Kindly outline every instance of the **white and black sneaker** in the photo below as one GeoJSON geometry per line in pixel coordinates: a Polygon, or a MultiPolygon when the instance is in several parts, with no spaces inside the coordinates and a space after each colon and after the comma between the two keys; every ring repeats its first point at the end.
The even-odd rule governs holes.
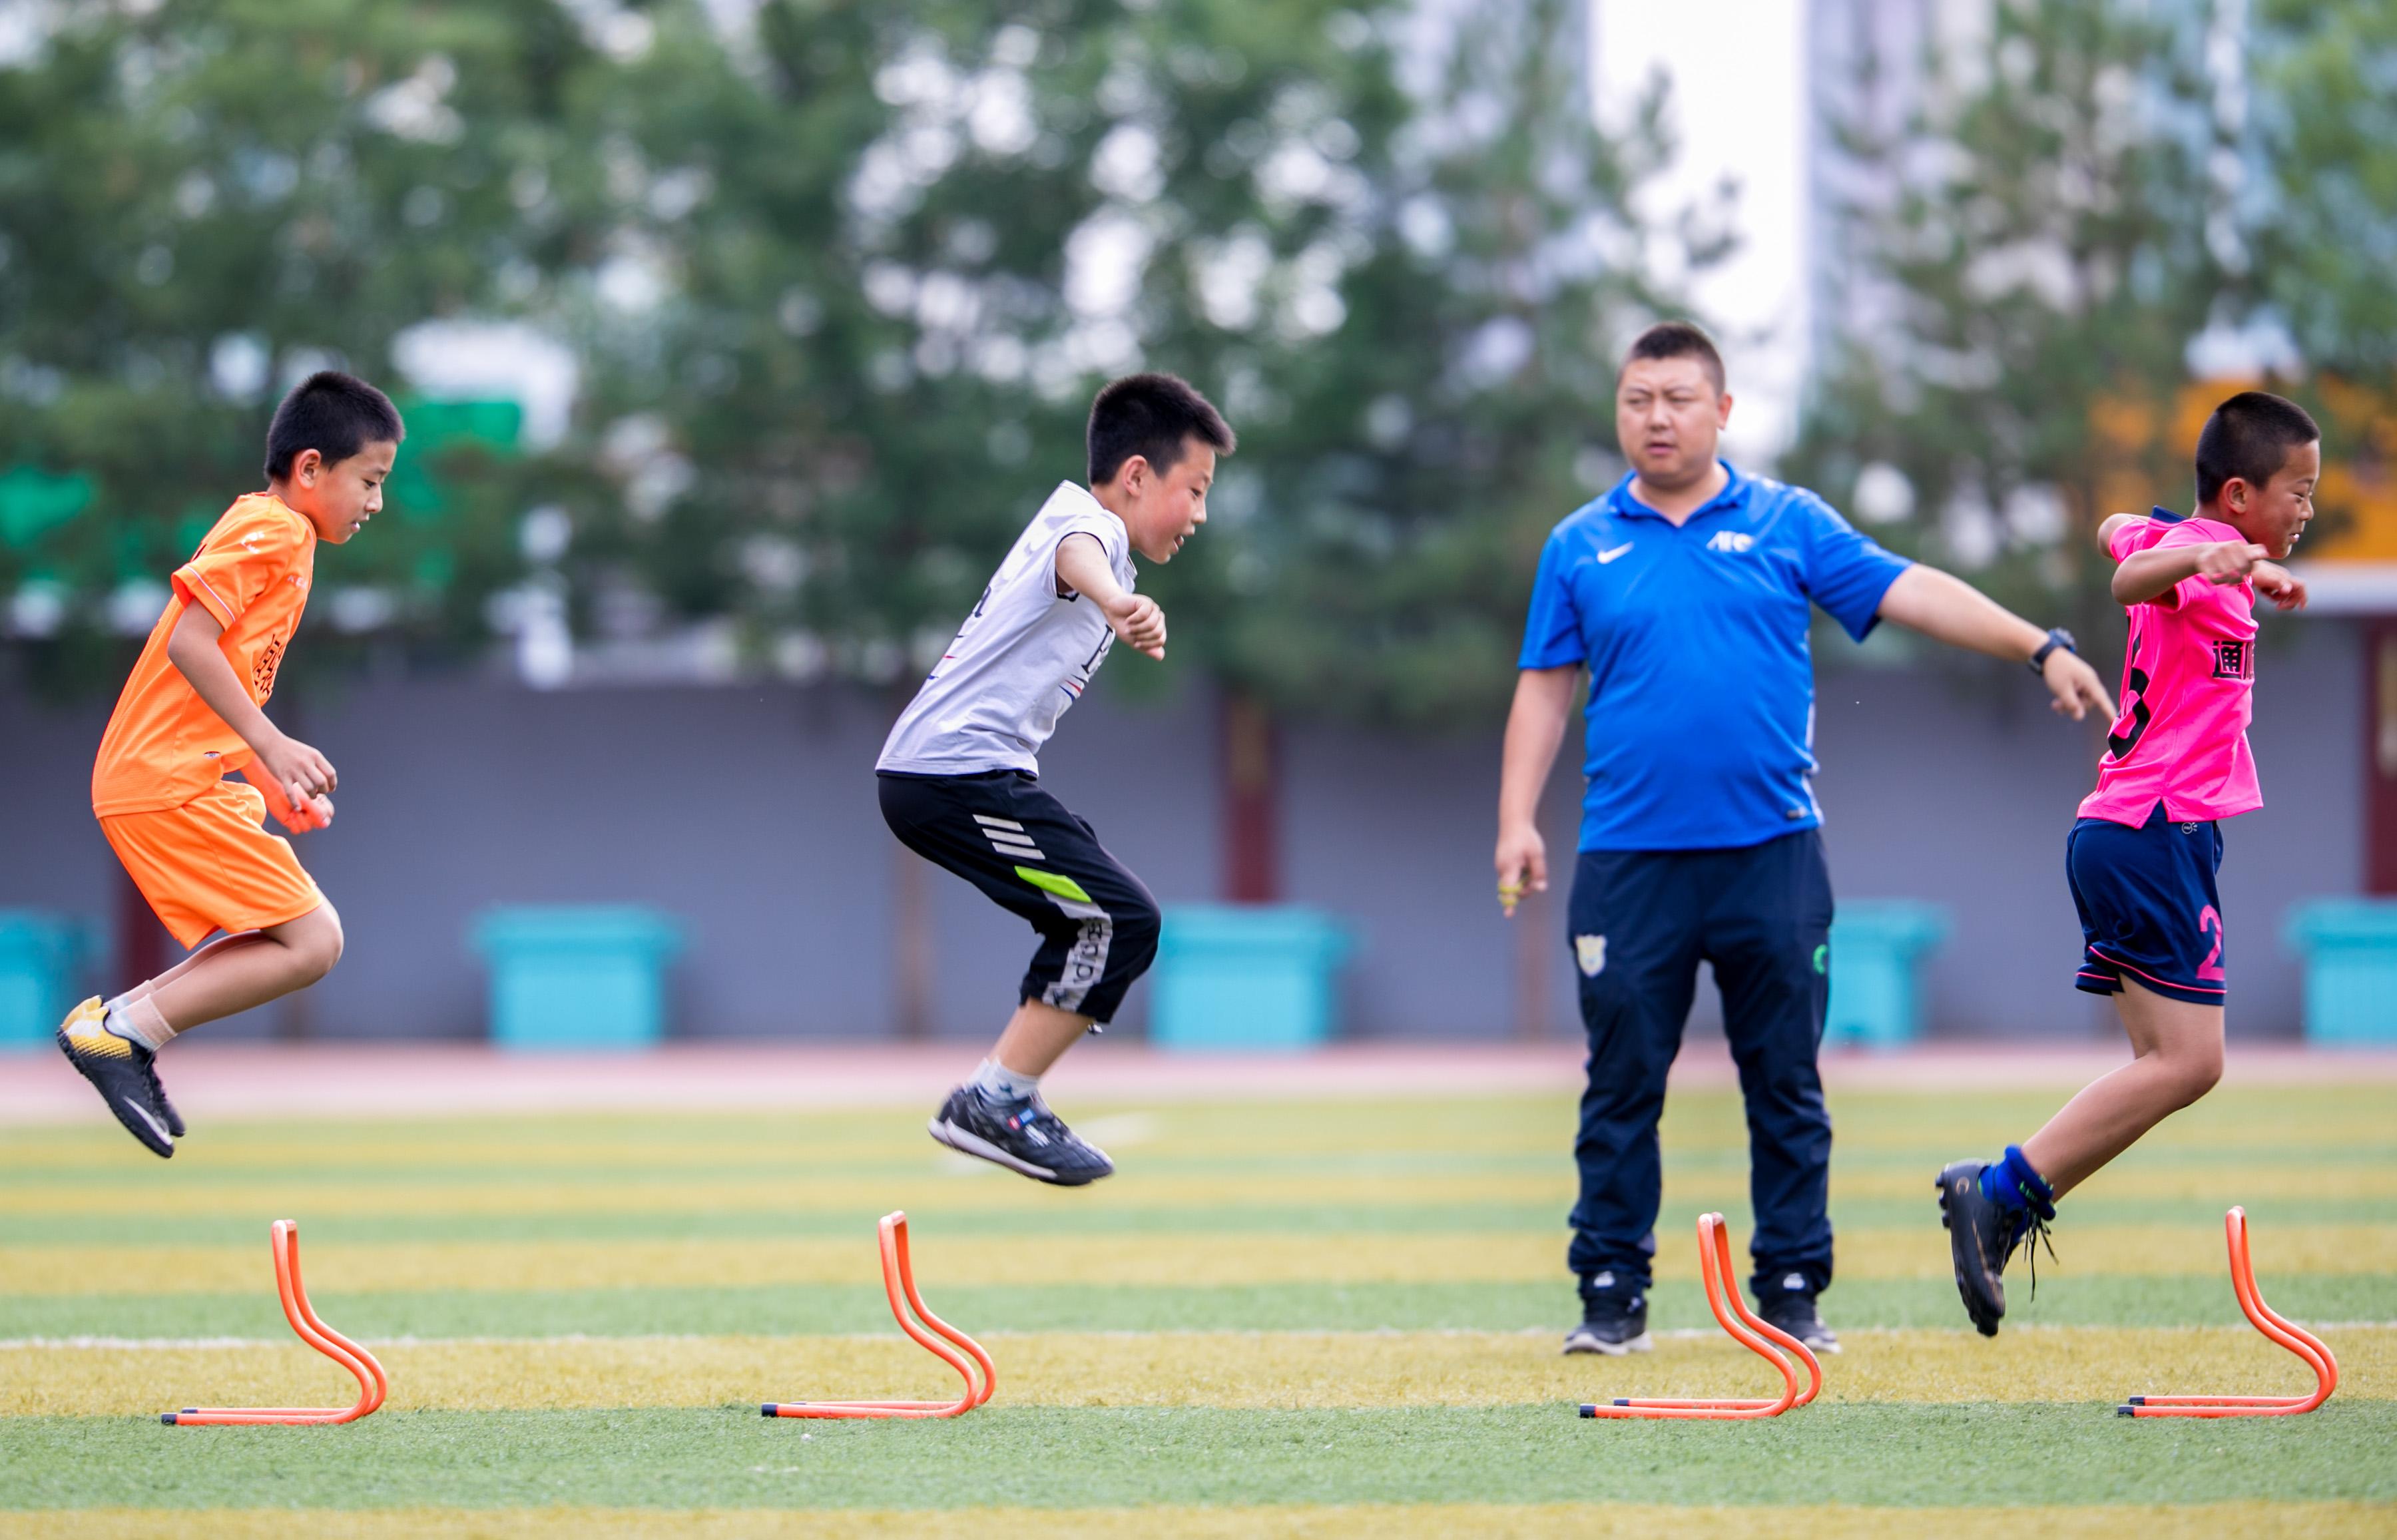
{"type": "Polygon", "coordinates": [[[1647,1328],[1647,1303],[1643,1290],[1617,1288],[1614,1272],[1602,1272],[1581,1279],[1585,1319],[1565,1336],[1562,1351],[1567,1355],[1592,1353],[1614,1356],[1652,1351],[1654,1345],[1647,1328]]]}
{"type": "Polygon", "coordinates": [[[1037,1094],[1022,1102],[1000,1102],[971,1083],[956,1087],[928,1127],[933,1139],[962,1153],[983,1158],[1038,1180],[1058,1185],[1080,1186],[1112,1174],[1115,1167],[1105,1153],[1078,1137],[1037,1094]]]}
{"type": "Polygon", "coordinates": [[[1793,1273],[1787,1276],[1783,1287],[1758,1295],[1758,1317],[1797,1340],[1818,1355],[1841,1352],[1838,1338],[1820,1318],[1814,1293],[1806,1288],[1802,1275],[1793,1273]]]}
{"type": "Polygon", "coordinates": [[[119,1122],[138,1140],[160,1158],[171,1158],[174,1152],[173,1135],[181,1132],[181,1120],[167,1104],[152,1065],[154,1055],[148,1048],[107,1031],[100,1000],[93,998],[77,1005],[56,1034],[56,1043],[72,1065],[95,1087],[119,1122]]]}

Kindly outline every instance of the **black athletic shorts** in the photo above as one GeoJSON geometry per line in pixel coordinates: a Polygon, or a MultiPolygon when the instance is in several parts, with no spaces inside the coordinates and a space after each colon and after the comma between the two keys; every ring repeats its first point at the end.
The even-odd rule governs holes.
{"type": "Polygon", "coordinates": [[[2097,994],[2121,993],[2125,973],[2154,993],[2191,1003],[2220,1006],[2226,1003],[2225,930],[2216,883],[2225,846],[2217,822],[2174,822],[2167,818],[2161,799],[2141,826],[2134,828],[2101,818],[2079,818],[2067,839],[2067,877],[2084,931],[2084,954],[2075,980],[2077,989],[2097,994]]]}
{"type": "Polygon", "coordinates": [[[998,904],[1026,919],[1042,937],[1017,996],[1105,1023],[1113,1019],[1129,987],[1154,961],[1159,931],[1158,905],[1143,883],[1100,845],[1092,829],[1024,772],[1011,770],[967,776],[922,776],[879,772],[879,803],[887,824],[904,845],[926,859],[971,882],[998,904]]]}

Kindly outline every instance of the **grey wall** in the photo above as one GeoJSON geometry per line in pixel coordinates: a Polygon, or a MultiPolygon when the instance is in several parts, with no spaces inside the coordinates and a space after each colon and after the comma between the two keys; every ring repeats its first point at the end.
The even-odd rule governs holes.
{"type": "MultiPolygon", "coordinates": [[[[336,828],[294,842],[347,923],[348,955],[318,989],[219,1029],[230,1036],[301,1024],[320,1037],[473,1036],[483,1029],[482,976],[465,938],[476,912],[504,903],[639,902],[674,913],[691,941],[676,974],[676,1032],[696,1037],[881,1036],[892,1018],[892,883],[902,853],[880,824],[870,767],[887,718],[883,703],[837,690],[775,687],[537,691],[463,678],[359,684],[287,724],[327,752],[343,774],[336,828]]],[[[2106,1007],[2069,987],[2080,941],[2060,864],[2073,807],[2088,788],[2102,729],[2058,723],[2018,669],[1958,680],[1865,664],[1845,645],[1828,650],[1820,680],[1818,743],[1834,880],[1842,897],[1915,896],[1948,904],[1958,923],[1928,975],[1935,1030],[1944,1035],[2091,1035],[2106,1025],[2106,1007]]],[[[1504,1036],[1517,1020],[1518,940],[1491,904],[1496,741],[1391,741],[1301,721],[1285,734],[1284,859],[1288,894],[1348,918],[1361,942],[1346,984],[1353,1028],[1378,1036],[1504,1036]]],[[[2298,1028],[2297,975],[2278,937],[2288,904],[2308,894],[2354,892],[2360,884],[2360,679],[2354,634],[2335,622],[2275,625],[2267,642],[2255,736],[2270,806],[2229,826],[2224,888],[2236,1035],[2287,1036],[2298,1028]]],[[[1212,898],[1219,875],[1214,716],[1203,696],[1135,708],[1109,697],[1102,684],[1044,756],[1045,779],[1167,903],[1212,898]]],[[[87,772],[105,707],[57,711],[0,690],[9,796],[0,799],[0,903],[113,916],[120,876],[87,811],[87,772]]],[[[936,1027],[944,1036],[985,1038],[1009,1008],[1030,934],[959,881],[931,872],[937,944],[936,1027]]],[[[1532,912],[1551,1031],[1574,1032],[1560,900],[1570,876],[1573,783],[1560,768],[1549,823],[1559,891],[1532,912]]],[[[1147,992],[1136,989],[1124,1027],[1141,1027],[1147,992]]]]}

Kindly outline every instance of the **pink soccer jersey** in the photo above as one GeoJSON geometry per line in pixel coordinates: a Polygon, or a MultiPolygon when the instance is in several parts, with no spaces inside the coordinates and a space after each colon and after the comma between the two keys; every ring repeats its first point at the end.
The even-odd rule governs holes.
{"type": "MultiPolygon", "coordinates": [[[[2256,626],[2252,583],[2218,586],[2203,576],[2191,576],[2154,600],[2128,607],[2129,649],[2120,693],[2121,713],[2111,728],[2095,791],[2080,805],[2080,815],[2138,827],[2161,801],[2170,821],[2201,822],[2233,816],[2262,806],[2258,779],[2245,732],[2252,716],[2256,626]]],[[[2117,562],[2146,549],[2245,540],[2229,524],[2195,517],[2175,520],[2156,517],[2124,527],[2109,543],[2117,562]]]]}

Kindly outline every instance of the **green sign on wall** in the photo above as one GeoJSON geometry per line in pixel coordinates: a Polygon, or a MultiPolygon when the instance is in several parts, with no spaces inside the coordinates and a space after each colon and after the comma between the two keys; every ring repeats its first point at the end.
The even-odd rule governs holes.
{"type": "Polygon", "coordinates": [[[81,473],[60,475],[20,465],[0,475],[0,542],[14,549],[25,549],[51,530],[73,520],[92,502],[96,489],[92,477],[81,473]]]}
{"type": "Polygon", "coordinates": [[[498,455],[514,454],[520,438],[523,408],[515,401],[487,400],[457,402],[413,401],[400,403],[408,438],[386,485],[386,500],[400,516],[412,519],[436,517],[449,510],[435,465],[446,450],[473,445],[498,455]]]}

